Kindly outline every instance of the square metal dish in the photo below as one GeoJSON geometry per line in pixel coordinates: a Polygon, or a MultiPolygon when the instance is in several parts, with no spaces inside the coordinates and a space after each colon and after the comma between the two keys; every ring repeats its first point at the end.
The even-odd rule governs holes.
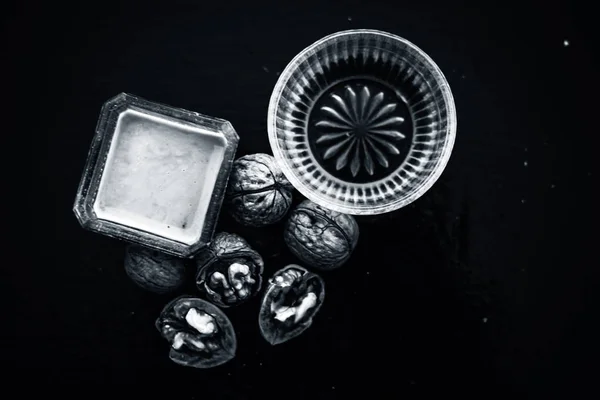
{"type": "Polygon", "coordinates": [[[228,121],[148,101],[128,94],[123,93],[106,102],[103,106],[74,204],[75,215],[85,229],[123,240],[140,244],[180,257],[191,257],[212,239],[239,139],[233,127],[228,121]]]}

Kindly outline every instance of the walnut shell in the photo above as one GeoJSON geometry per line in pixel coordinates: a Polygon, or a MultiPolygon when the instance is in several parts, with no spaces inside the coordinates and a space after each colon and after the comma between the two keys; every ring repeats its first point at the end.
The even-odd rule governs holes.
{"type": "Polygon", "coordinates": [[[173,292],[182,286],[185,280],[186,274],[184,260],[162,253],[159,251],[136,245],[129,245],[126,249],[124,264],[125,270],[128,276],[135,284],[144,289],[155,293],[162,294],[173,292]]]}
{"type": "Polygon", "coordinates": [[[178,365],[202,369],[216,367],[234,359],[237,349],[237,340],[233,326],[230,320],[220,309],[204,300],[185,295],[173,300],[166,305],[155,322],[155,326],[163,338],[167,340],[170,344],[169,358],[178,365]]]}
{"type": "Polygon", "coordinates": [[[340,267],[349,259],[357,243],[359,235],[359,228],[357,222],[352,216],[333,211],[320,206],[309,200],[305,200],[296,207],[290,214],[284,230],[284,239],[291,252],[306,264],[314,268],[322,270],[332,270],[340,267]]]}
{"type": "Polygon", "coordinates": [[[196,286],[210,301],[221,307],[229,307],[241,304],[253,297],[259,292],[262,286],[262,274],[264,267],[264,262],[260,254],[253,249],[241,236],[231,233],[221,232],[214,236],[213,240],[207,248],[197,255],[195,260],[197,265],[196,286]],[[243,267],[243,271],[238,268],[243,267]]]}
{"type": "Polygon", "coordinates": [[[229,214],[238,222],[246,226],[258,227],[272,224],[282,220],[289,210],[292,200],[293,187],[287,179],[277,164],[273,156],[262,153],[258,153],[241,157],[234,162],[226,193],[226,203],[229,214]]]}
{"type": "Polygon", "coordinates": [[[271,345],[281,344],[300,335],[310,327],[313,321],[313,317],[318,313],[324,301],[325,293],[325,284],[322,278],[316,274],[308,271],[299,265],[291,264],[276,272],[271,279],[263,296],[259,313],[259,328],[262,335],[271,345]]]}

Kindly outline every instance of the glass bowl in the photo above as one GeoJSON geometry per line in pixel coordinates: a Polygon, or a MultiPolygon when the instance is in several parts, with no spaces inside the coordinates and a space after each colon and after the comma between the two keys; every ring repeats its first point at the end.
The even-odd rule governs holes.
{"type": "Polygon", "coordinates": [[[407,40],[386,32],[360,29],[338,32],[321,39],[299,53],[282,72],[271,96],[268,113],[268,134],[274,155],[288,179],[307,198],[326,208],[351,215],[372,215],[385,213],[404,207],[422,196],[438,179],[449,160],[455,139],[457,122],[455,106],[449,85],[439,68],[428,55],[407,40]]]}

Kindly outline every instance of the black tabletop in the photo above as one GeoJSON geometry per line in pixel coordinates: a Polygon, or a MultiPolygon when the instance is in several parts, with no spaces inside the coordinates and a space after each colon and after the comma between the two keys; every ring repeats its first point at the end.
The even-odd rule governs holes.
{"type": "MultiPolygon", "coordinates": [[[[174,0],[163,4],[84,2],[80,5],[24,2],[7,10],[3,29],[9,85],[19,90],[20,135],[41,146],[41,153],[33,164],[35,178],[25,178],[23,185],[36,188],[35,207],[27,212],[36,244],[26,252],[32,261],[10,269],[14,321],[1,335],[13,351],[2,356],[12,370],[36,377],[37,382],[100,384],[133,383],[140,388],[190,393],[186,398],[246,399],[263,397],[340,398],[365,390],[373,398],[395,398],[410,391],[455,393],[473,389],[489,395],[508,389],[533,393],[587,383],[592,350],[584,344],[591,334],[592,265],[598,261],[591,248],[597,201],[594,195],[597,88],[588,15],[569,2],[523,2],[518,6],[468,8],[452,2],[272,2],[268,3],[182,2],[174,0]],[[456,143],[449,164],[438,182],[422,198],[402,210],[376,218],[359,218],[360,239],[350,261],[340,269],[321,274],[326,283],[326,299],[310,330],[286,344],[271,346],[260,336],[257,321],[260,298],[226,311],[239,337],[237,357],[227,364],[207,371],[181,367],[168,360],[169,345],[153,326],[162,307],[175,296],[147,293],[130,282],[122,266],[126,243],[81,229],[71,209],[102,103],[120,92],[230,120],[240,136],[237,156],[270,150],[266,125],[268,101],[279,74],[299,51],[327,34],[351,28],[372,28],[401,35],[428,53],[444,72],[455,98],[458,120],[456,143]]],[[[251,238],[266,260],[265,276],[295,260],[283,243],[281,224],[253,231],[222,218],[217,229],[251,238]]],[[[179,293],[197,294],[192,283],[179,293]]]]}

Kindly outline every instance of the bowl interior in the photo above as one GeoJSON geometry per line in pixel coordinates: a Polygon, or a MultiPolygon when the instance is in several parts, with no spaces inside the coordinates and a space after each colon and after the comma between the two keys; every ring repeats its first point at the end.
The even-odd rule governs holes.
{"type": "Polygon", "coordinates": [[[311,45],[292,60],[281,75],[271,98],[268,119],[269,138],[274,154],[291,183],[309,199],[327,208],[350,214],[378,214],[398,209],[417,199],[436,181],[447,163],[453,146],[456,127],[456,118],[453,100],[447,81],[435,63],[417,47],[400,37],[383,32],[368,30],[353,30],[333,34],[311,45]]]}

